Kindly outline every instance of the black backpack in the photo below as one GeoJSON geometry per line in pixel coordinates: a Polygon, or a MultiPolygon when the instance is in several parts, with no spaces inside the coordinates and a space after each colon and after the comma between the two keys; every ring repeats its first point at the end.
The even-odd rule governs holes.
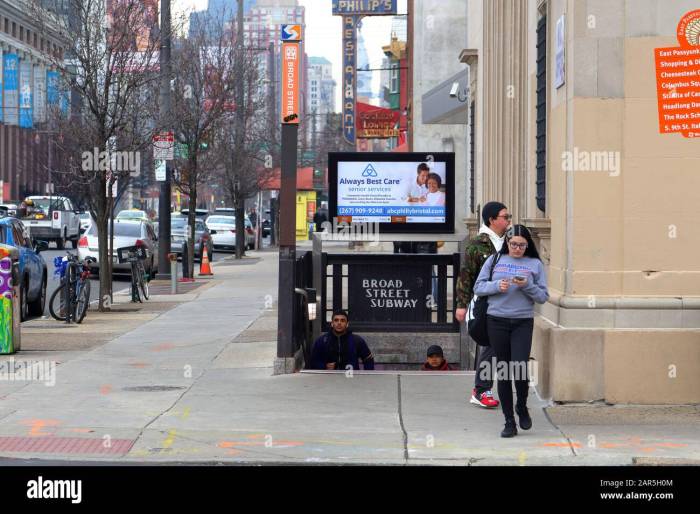
{"type": "MultiPolygon", "coordinates": [[[[481,346],[490,346],[490,344],[487,327],[487,322],[488,296],[479,296],[474,304],[473,315],[473,319],[468,321],[468,333],[477,344],[481,346]]],[[[494,268],[500,258],[500,253],[496,253],[490,268],[489,281],[493,279],[494,268]]]]}

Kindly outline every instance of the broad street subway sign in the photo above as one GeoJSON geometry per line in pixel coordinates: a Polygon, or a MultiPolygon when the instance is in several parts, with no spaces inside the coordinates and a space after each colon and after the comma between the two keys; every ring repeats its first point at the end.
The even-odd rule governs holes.
{"type": "Polygon", "coordinates": [[[398,11],[397,8],[397,0],[333,0],[333,15],[396,15],[398,11]]]}

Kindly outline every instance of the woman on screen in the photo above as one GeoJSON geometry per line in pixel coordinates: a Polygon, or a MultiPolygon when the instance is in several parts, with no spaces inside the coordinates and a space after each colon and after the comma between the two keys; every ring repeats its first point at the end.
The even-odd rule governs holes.
{"type": "Polygon", "coordinates": [[[425,204],[431,206],[445,206],[445,193],[440,190],[442,186],[442,181],[441,176],[435,173],[431,173],[428,177],[427,183],[428,189],[425,204]]]}

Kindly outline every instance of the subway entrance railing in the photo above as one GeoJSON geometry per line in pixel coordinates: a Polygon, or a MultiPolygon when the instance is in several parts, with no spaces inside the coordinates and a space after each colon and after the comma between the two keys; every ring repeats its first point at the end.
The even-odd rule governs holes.
{"type": "Polygon", "coordinates": [[[329,322],[333,312],[341,309],[349,312],[353,330],[369,332],[459,332],[459,325],[454,318],[454,299],[460,259],[459,254],[322,254],[322,285],[320,293],[321,332],[329,330],[329,322]]]}
{"type": "Polygon", "coordinates": [[[443,346],[447,360],[457,369],[468,369],[475,349],[464,330],[464,326],[455,320],[456,288],[466,235],[414,235],[382,235],[378,245],[365,245],[361,248],[346,247],[344,242],[325,245],[320,236],[314,236],[313,251],[297,255],[297,300],[294,311],[296,350],[300,354],[302,349],[307,362],[314,340],[329,330],[333,311],[342,309],[349,313],[351,330],[362,335],[370,346],[379,369],[402,370],[416,369],[424,362],[427,348],[434,343],[443,346]],[[413,254],[391,253],[391,247],[380,244],[398,241],[446,241],[445,246],[439,254],[413,254]]]}

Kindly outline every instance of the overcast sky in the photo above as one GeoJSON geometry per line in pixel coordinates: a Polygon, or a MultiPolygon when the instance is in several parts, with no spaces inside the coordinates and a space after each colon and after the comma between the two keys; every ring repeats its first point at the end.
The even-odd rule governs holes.
{"type": "MultiPolygon", "coordinates": [[[[332,0],[299,0],[300,4],[306,7],[306,27],[305,40],[307,55],[312,56],[323,56],[333,63],[334,77],[338,85],[336,92],[336,108],[340,110],[342,94],[341,88],[342,78],[341,72],[342,62],[341,18],[332,14],[332,0]]],[[[382,63],[383,55],[381,47],[389,44],[391,35],[391,17],[376,16],[364,18],[362,32],[365,39],[370,61],[370,68],[380,68],[382,63]]],[[[194,9],[199,10],[206,10],[209,0],[174,0],[174,7],[177,12],[194,9]]],[[[380,72],[373,72],[373,90],[379,90],[380,72]]],[[[406,0],[399,0],[398,13],[406,13],[406,0]]]]}

